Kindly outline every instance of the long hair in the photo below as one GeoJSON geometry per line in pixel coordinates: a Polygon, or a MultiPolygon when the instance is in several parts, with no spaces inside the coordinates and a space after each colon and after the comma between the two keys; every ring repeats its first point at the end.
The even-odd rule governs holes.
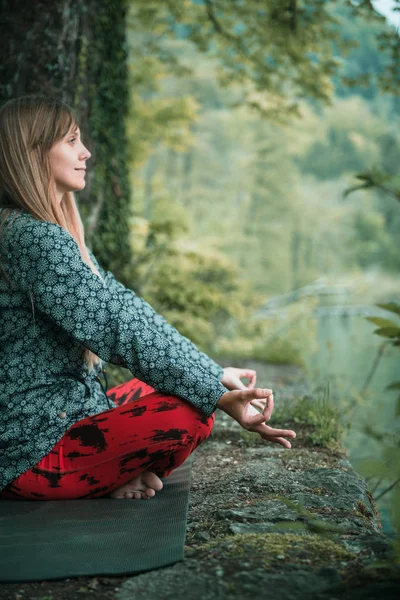
{"type": "MultiPolygon", "coordinates": [[[[96,275],[101,276],[86,250],[84,227],[73,193],[69,192],[64,194],[61,203],[57,202],[54,192],[54,182],[50,166],[49,151],[53,145],[67,135],[73,126],[78,125],[77,120],[71,108],[62,99],[36,94],[32,94],[9,100],[0,108],[0,208],[4,207],[0,216],[0,245],[6,219],[12,210],[19,209],[26,211],[39,220],[58,224],[69,232],[78,244],[82,259],[96,275]]],[[[102,360],[86,347],[83,358],[87,360],[90,370],[102,360]]],[[[0,264],[1,271],[9,282],[11,281],[0,264]]]]}

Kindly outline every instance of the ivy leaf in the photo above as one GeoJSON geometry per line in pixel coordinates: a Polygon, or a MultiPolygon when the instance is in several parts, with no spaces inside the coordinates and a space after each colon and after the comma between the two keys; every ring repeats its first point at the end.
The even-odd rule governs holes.
{"type": "Polygon", "coordinates": [[[367,320],[382,328],[388,328],[397,327],[397,324],[392,321],[391,320],[378,317],[366,317],[366,321],[367,320]]]}
{"type": "Polygon", "coordinates": [[[385,327],[375,330],[374,333],[383,337],[392,338],[394,338],[400,335],[400,327],[395,326],[397,327],[385,327]]]}
{"type": "Polygon", "coordinates": [[[395,390],[400,389],[400,381],[392,383],[393,384],[388,385],[386,389],[391,390],[395,390]]]}
{"type": "Polygon", "coordinates": [[[379,304],[375,305],[383,309],[394,313],[399,315],[400,317],[400,305],[395,303],[388,303],[384,304],[379,304]]]}

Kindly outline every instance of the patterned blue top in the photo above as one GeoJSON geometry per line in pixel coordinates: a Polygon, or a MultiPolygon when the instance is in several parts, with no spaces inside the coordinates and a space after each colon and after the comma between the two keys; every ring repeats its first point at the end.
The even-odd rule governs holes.
{"type": "Polygon", "coordinates": [[[115,279],[110,271],[103,271],[92,252],[88,250],[103,279],[99,278],[82,259],[76,242],[69,232],[57,224],[38,220],[28,212],[17,209],[7,216],[0,243],[0,261],[12,284],[11,288],[4,276],[0,278],[0,490],[47,455],[69,427],[81,419],[117,407],[103,392],[98,377],[105,363],[98,365],[90,373],[83,355],[87,347],[104,361],[127,368],[135,376],[162,392],[179,396],[188,401],[209,417],[215,409],[218,401],[227,390],[220,381],[224,370],[174,328],[145,301],[115,279]]]}

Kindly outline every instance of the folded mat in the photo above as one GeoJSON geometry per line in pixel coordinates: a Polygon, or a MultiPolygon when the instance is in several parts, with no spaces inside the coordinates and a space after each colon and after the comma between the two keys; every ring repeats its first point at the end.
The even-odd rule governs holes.
{"type": "Polygon", "coordinates": [[[117,499],[107,498],[76,500],[40,501],[0,499],[0,582],[37,581],[96,575],[130,575],[169,565],[183,560],[192,460],[191,456],[167,478],[163,479],[164,488],[151,499],[117,499]]]}

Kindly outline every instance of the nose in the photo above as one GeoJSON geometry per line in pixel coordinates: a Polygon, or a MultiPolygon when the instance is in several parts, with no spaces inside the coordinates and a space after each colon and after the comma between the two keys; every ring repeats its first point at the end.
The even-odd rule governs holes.
{"type": "Polygon", "coordinates": [[[91,156],[91,154],[89,150],[88,150],[84,145],[80,156],[80,160],[88,160],[91,156]]]}

